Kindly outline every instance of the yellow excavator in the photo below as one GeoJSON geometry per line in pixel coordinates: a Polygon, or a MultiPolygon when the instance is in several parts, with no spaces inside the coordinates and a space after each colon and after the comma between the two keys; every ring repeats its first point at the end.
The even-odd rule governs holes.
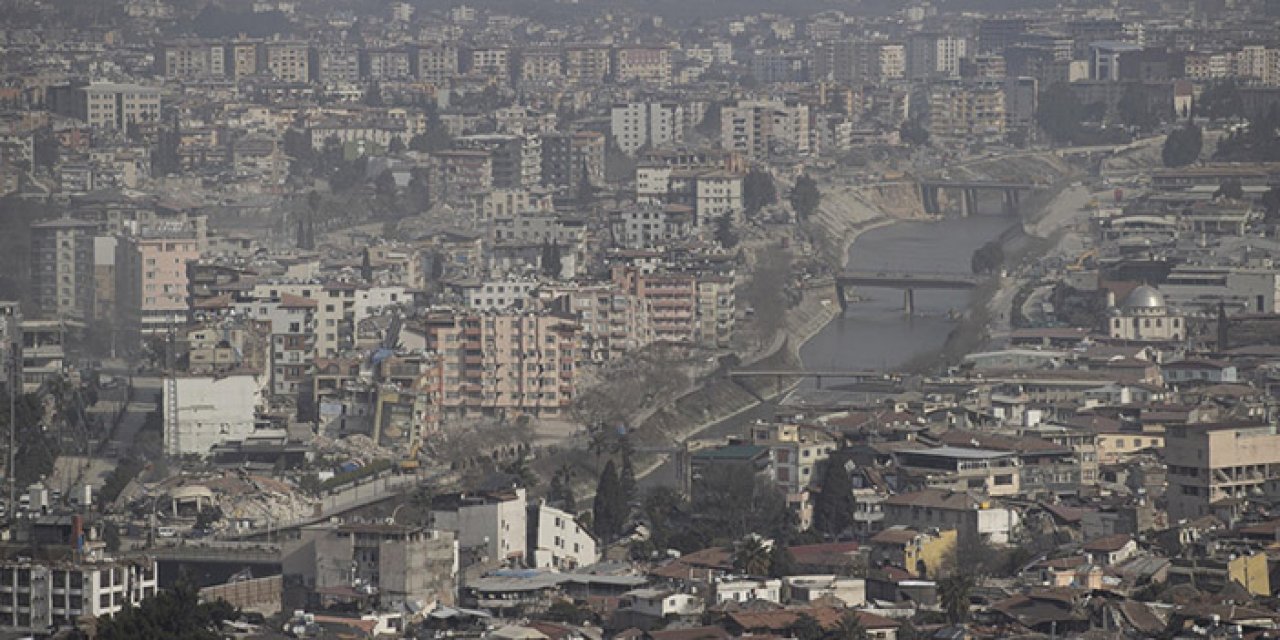
{"type": "Polygon", "coordinates": [[[414,443],[409,452],[399,463],[399,467],[402,472],[416,472],[420,466],[420,462],[418,458],[421,448],[421,442],[419,441],[414,443]]]}

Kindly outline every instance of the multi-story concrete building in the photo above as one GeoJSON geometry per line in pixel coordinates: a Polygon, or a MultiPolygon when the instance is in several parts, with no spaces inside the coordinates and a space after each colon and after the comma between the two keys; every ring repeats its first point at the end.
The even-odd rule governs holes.
{"type": "Polygon", "coordinates": [[[240,78],[256,75],[262,67],[259,60],[259,42],[251,40],[236,40],[229,45],[231,53],[230,70],[233,77],[240,78]]]}
{"type": "Polygon", "coordinates": [[[450,532],[392,523],[344,524],[321,523],[304,527],[298,533],[298,539],[286,544],[283,553],[283,574],[298,578],[301,584],[317,596],[316,605],[326,593],[349,590],[358,584],[375,588],[384,607],[449,605],[453,603],[459,564],[458,538],[450,532]]]}
{"type": "Polygon", "coordinates": [[[176,376],[168,378],[164,382],[162,407],[164,411],[163,440],[166,455],[175,456],[193,455],[206,457],[213,447],[231,441],[242,441],[253,436],[258,429],[258,413],[265,405],[265,397],[269,383],[268,376],[251,373],[176,376]]]}
{"type": "Polygon", "coordinates": [[[522,487],[508,490],[479,493],[437,495],[432,501],[430,514],[433,528],[454,532],[459,546],[462,567],[478,564],[498,565],[510,562],[523,564],[528,556],[528,515],[526,491],[522,487]]]}
{"type": "Polygon", "coordinates": [[[201,239],[198,233],[184,230],[170,231],[156,229],[143,235],[120,237],[116,247],[116,313],[118,326],[129,341],[141,336],[163,334],[186,322],[189,314],[187,264],[200,258],[201,239]]]}
{"type": "Polygon", "coordinates": [[[332,45],[319,48],[317,55],[317,67],[316,72],[317,80],[323,83],[332,84],[357,83],[360,79],[360,52],[355,46],[347,45],[332,45]]]}
{"type": "Polygon", "coordinates": [[[653,341],[652,329],[648,317],[648,311],[639,299],[626,293],[612,283],[594,284],[547,284],[537,292],[545,307],[567,316],[575,318],[580,328],[576,357],[578,364],[600,364],[649,345],[653,341]]]}
{"type": "Polygon", "coordinates": [[[162,95],[159,88],[126,83],[94,83],[80,86],[61,87],[51,90],[51,100],[55,112],[86,122],[91,126],[106,129],[125,130],[131,123],[159,121],[162,95]]]}
{"type": "Polygon", "coordinates": [[[492,47],[478,47],[471,50],[469,57],[470,64],[469,69],[470,74],[482,76],[504,83],[510,80],[511,72],[511,50],[504,46],[494,46],[492,47]]]}
{"type": "Polygon", "coordinates": [[[928,127],[931,139],[938,143],[958,145],[978,142],[990,144],[1003,141],[1007,119],[1005,108],[1005,94],[1000,83],[992,82],[975,82],[947,81],[931,84],[928,95],[928,127]]]}
{"type": "Polygon", "coordinates": [[[184,40],[161,43],[156,56],[157,72],[169,80],[187,80],[221,78],[227,76],[227,66],[230,50],[224,43],[199,40],[184,40]]]}
{"type": "Polygon", "coordinates": [[[797,494],[810,486],[817,476],[819,465],[825,462],[837,446],[835,439],[822,429],[789,423],[772,423],[751,426],[751,442],[755,445],[768,447],[770,451],[772,479],[777,486],[788,495],[797,494]]]}
{"type": "Polygon", "coordinates": [[[915,80],[958,77],[960,72],[960,62],[967,54],[967,42],[965,38],[936,32],[923,32],[911,35],[906,44],[906,74],[908,78],[915,80]]]}
{"type": "Polygon", "coordinates": [[[283,82],[294,83],[305,83],[311,81],[311,74],[310,45],[303,41],[270,41],[262,44],[261,48],[263,64],[261,68],[278,80],[283,82]]]}
{"type": "Polygon", "coordinates": [[[765,157],[771,152],[807,154],[810,150],[810,126],[809,107],[804,104],[790,104],[779,101],[739,101],[736,106],[728,105],[721,107],[721,145],[724,149],[751,157],[765,157]]]}
{"type": "Polygon", "coordinates": [[[552,568],[565,571],[594,564],[599,560],[596,541],[589,531],[582,527],[573,514],[540,503],[530,506],[530,540],[528,546],[530,556],[528,564],[534,568],[552,568]]]}
{"type": "Polygon", "coordinates": [[[666,87],[670,85],[672,73],[670,50],[665,47],[626,46],[616,49],[616,79],[618,83],[640,82],[659,87],[666,87]]]}
{"type": "Polygon", "coordinates": [[[565,55],[565,75],[572,84],[579,86],[589,86],[598,85],[604,82],[611,72],[611,54],[609,46],[603,45],[580,44],[567,47],[565,55]]]}
{"type": "Polygon", "coordinates": [[[526,312],[480,313],[447,312],[429,315],[424,322],[428,348],[441,354],[443,371],[440,406],[447,415],[510,415],[521,413],[555,417],[567,409],[574,396],[576,380],[575,355],[578,349],[578,325],[570,319],[559,316],[526,312]]]}
{"type": "Polygon", "coordinates": [[[680,144],[684,140],[683,119],[683,108],[679,103],[669,102],[632,102],[616,104],[611,109],[611,132],[614,142],[624,153],[631,154],[643,147],[657,147],[680,144]]]}
{"type": "Polygon", "coordinates": [[[1244,501],[1254,498],[1275,499],[1280,493],[1280,437],[1274,424],[1256,421],[1170,425],[1165,432],[1165,457],[1168,467],[1167,510],[1171,524],[1225,511],[1237,515],[1244,501]]]}
{"type": "Polygon", "coordinates": [[[94,265],[94,242],[98,227],[95,223],[67,218],[33,224],[31,228],[31,267],[33,295],[39,314],[51,318],[65,318],[87,320],[93,317],[95,294],[94,265]]]}
{"type": "Polygon", "coordinates": [[[610,213],[610,229],[613,242],[616,246],[632,249],[654,248],[667,243],[689,238],[696,230],[693,208],[687,205],[679,204],[664,205],[667,194],[664,190],[658,198],[633,207],[624,207],[610,213]]]}
{"type": "Polygon", "coordinates": [[[433,44],[419,47],[417,64],[418,76],[422,81],[441,85],[459,73],[459,59],[457,47],[449,44],[433,44]]]}
{"type": "Polygon", "coordinates": [[[122,558],[112,559],[96,557],[92,559],[56,561],[21,558],[7,560],[0,564],[0,628],[10,632],[48,636],[61,629],[74,629],[86,618],[109,617],[140,604],[144,599],[154,596],[158,589],[158,571],[154,559],[122,558]]]}
{"type": "Polygon", "coordinates": [[[531,47],[521,51],[519,56],[518,77],[522,84],[531,85],[558,83],[564,81],[564,56],[560,49],[552,47],[531,47]]]}
{"type": "Polygon", "coordinates": [[[381,48],[379,49],[366,49],[361,56],[361,76],[373,80],[403,80],[411,78],[412,58],[410,51],[404,48],[381,48]]]}
{"type": "Polygon", "coordinates": [[[585,181],[593,186],[604,182],[605,146],[605,136],[599,132],[589,131],[582,131],[569,134],[546,134],[541,137],[542,166],[541,170],[543,185],[550,187],[573,188],[585,181]]]}

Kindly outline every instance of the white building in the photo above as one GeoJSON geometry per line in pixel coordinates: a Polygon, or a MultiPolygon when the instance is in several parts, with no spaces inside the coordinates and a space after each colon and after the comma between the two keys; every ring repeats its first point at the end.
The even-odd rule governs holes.
{"type": "Polygon", "coordinates": [[[76,627],[83,618],[95,618],[105,615],[112,616],[156,594],[158,570],[154,559],[100,559],[56,564],[28,558],[20,558],[0,563],[0,630],[23,634],[50,635],[56,630],[76,627]]]}
{"type": "Polygon", "coordinates": [[[705,609],[705,604],[700,596],[693,594],[676,592],[663,589],[645,588],[630,591],[624,594],[619,603],[619,609],[663,620],[668,616],[689,616],[701,614],[705,609]]]}
{"type": "Polygon", "coordinates": [[[644,147],[656,147],[681,143],[684,139],[683,124],[683,106],[677,103],[661,102],[632,102],[613,105],[611,113],[611,132],[615,143],[624,153],[631,154],[644,147]]]}
{"type": "Polygon", "coordinates": [[[431,512],[433,528],[456,533],[461,555],[467,560],[463,563],[500,564],[510,562],[523,563],[527,555],[528,511],[526,507],[526,492],[524,488],[473,494],[458,493],[437,496],[432,505],[431,512]]]}
{"type": "Polygon", "coordinates": [[[268,379],[265,375],[244,373],[218,376],[188,376],[167,378],[163,388],[164,450],[168,456],[207,455],[211,447],[233,440],[243,440],[255,434],[258,408],[263,405],[268,379]]]}
{"type": "Polygon", "coordinates": [[[536,280],[527,280],[508,279],[462,284],[459,288],[467,308],[476,311],[522,310],[528,308],[532,294],[539,284],[536,280]]]}
{"type": "Polygon", "coordinates": [[[533,537],[535,544],[529,564],[535,568],[553,568],[563,570],[594,564],[600,558],[594,537],[580,525],[572,514],[543,504],[539,504],[529,509],[535,516],[535,533],[533,537]]]}
{"type": "Polygon", "coordinates": [[[713,585],[714,591],[713,604],[722,605],[730,602],[743,603],[753,600],[760,600],[776,603],[781,603],[782,580],[776,579],[731,579],[717,582],[713,585]]]}

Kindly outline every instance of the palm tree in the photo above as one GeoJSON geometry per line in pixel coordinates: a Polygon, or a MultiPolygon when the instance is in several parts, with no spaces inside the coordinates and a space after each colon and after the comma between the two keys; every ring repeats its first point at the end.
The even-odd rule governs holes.
{"type": "Polygon", "coordinates": [[[944,611],[949,621],[953,623],[962,623],[968,619],[970,603],[970,596],[975,583],[972,575],[965,573],[955,573],[939,581],[938,587],[944,611]]]}
{"type": "Polygon", "coordinates": [[[869,636],[866,629],[862,626],[859,615],[856,611],[848,611],[842,616],[837,627],[833,630],[834,640],[867,640],[869,636]]]}
{"type": "Polygon", "coordinates": [[[771,554],[769,548],[765,546],[759,536],[748,536],[736,545],[733,557],[733,563],[735,570],[748,575],[766,575],[770,566],[771,554]]]}

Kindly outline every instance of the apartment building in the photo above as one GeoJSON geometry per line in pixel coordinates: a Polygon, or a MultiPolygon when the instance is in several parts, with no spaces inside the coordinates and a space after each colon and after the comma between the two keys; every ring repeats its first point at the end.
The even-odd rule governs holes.
{"type": "Polygon", "coordinates": [[[751,444],[769,448],[774,483],[788,495],[798,494],[807,488],[815,479],[819,468],[837,448],[836,440],[822,429],[789,423],[772,423],[751,425],[751,444]]]}
{"type": "Polygon", "coordinates": [[[659,197],[635,206],[626,206],[610,213],[610,227],[611,237],[615,246],[631,249],[653,248],[672,242],[689,238],[696,230],[693,207],[681,204],[658,205],[666,198],[666,190],[659,197]]]}
{"type": "Polygon", "coordinates": [[[640,273],[633,269],[615,268],[614,279],[626,292],[637,297],[647,309],[655,341],[661,342],[694,344],[699,341],[699,325],[698,321],[699,301],[697,277],[689,274],[673,273],[640,273]]]}
{"type": "Polygon", "coordinates": [[[420,80],[440,85],[446,83],[459,72],[459,56],[457,47],[449,44],[433,44],[419,47],[417,55],[417,64],[418,76],[420,80]]]}
{"type": "Polygon", "coordinates": [[[518,77],[521,83],[530,85],[557,83],[564,81],[564,57],[559,49],[552,47],[531,47],[520,52],[518,68],[518,77]]]}
{"type": "Polygon", "coordinates": [[[544,134],[541,141],[542,165],[541,169],[542,185],[550,187],[571,188],[579,186],[584,180],[593,186],[604,182],[605,148],[605,137],[602,133],[591,131],[583,131],[570,134],[544,134]]]}
{"type": "Polygon", "coordinates": [[[1280,496],[1280,437],[1274,424],[1252,421],[1169,425],[1165,433],[1165,455],[1168,467],[1167,511],[1171,523],[1223,512],[1230,513],[1241,500],[1261,496],[1280,496]]]}
{"type": "Polygon", "coordinates": [[[1002,85],[997,82],[976,82],[946,81],[932,84],[928,91],[928,127],[931,139],[939,143],[956,145],[977,142],[991,144],[1000,142],[1004,138],[1007,121],[1005,106],[1005,95],[1002,85]]]}
{"type": "Polygon", "coordinates": [[[256,75],[262,67],[259,61],[259,43],[255,41],[239,40],[230,44],[231,58],[231,65],[230,70],[234,78],[241,78],[256,75]]]}
{"type": "Polygon", "coordinates": [[[310,45],[303,41],[270,41],[262,44],[261,49],[262,64],[261,68],[281,82],[294,83],[308,83],[311,79],[310,45]]]}
{"type": "Polygon", "coordinates": [[[954,78],[960,76],[960,63],[967,53],[967,40],[962,37],[934,32],[915,33],[908,38],[905,51],[906,57],[906,76],[913,80],[924,80],[938,78],[954,78]]]}
{"type": "Polygon", "coordinates": [[[670,145],[678,145],[684,141],[683,119],[683,107],[679,103],[669,102],[630,102],[612,105],[611,114],[611,132],[615,145],[626,154],[633,154],[643,147],[658,147],[670,145]]]}
{"type": "Polygon", "coordinates": [[[316,76],[320,82],[331,85],[338,84],[353,84],[360,81],[360,52],[355,46],[347,45],[329,45],[319,49],[317,53],[317,63],[316,76]]]}
{"type": "Polygon", "coordinates": [[[225,44],[218,42],[210,42],[202,40],[182,40],[162,43],[159,47],[156,57],[157,70],[159,74],[170,80],[190,80],[216,78],[224,78],[227,74],[227,63],[230,51],[225,44]]]}
{"type": "Polygon", "coordinates": [[[649,345],[654,339],[646,307],[635,297],[624,292],[615,284],[574,284],[549,284],[540,288],[538,295],[545,308],[575,319],[579,326],[579,346],[576,356],[579,365],[604,363],[649,345]]]}
{"type": "Polygon", "coordinates": [[[474,564],[500,564],[508,562],[523,562],[527,556],[529,526],[526,489],[521,488],[477,493],[453,493],[436,496],[432,501],[430,512],[432,526],[436,529],[455,533],[460,551],[460,563],[463,568],[474,564]]]}
{"type": "Polygon", "coordinates": [[[529,565],[534,568],[551,568],[564,571],[570,571],[579,567],[595,564],[600,558],[594,537],[579,523],[574,515],[541,503],[529,507],[530,514],[529,565]]]}
{"type": "Polygon", "coordinates": [[[673,171],[670,175],[665,202],[690,206],[694,212],[696,228],[708,233],[714,226],[716,219],[726,215],[735,220],[744,212],[743,191],[744,175],[720,170],[703,171],[673,171]]]}
{"type": "Polygon", "coordinates": [[[566,48],[565,57],[565,77],[573,84],[579,86],[590,86],[602,84],[611,72],[611,52],[608,45],[572,45],[566,48]]]}
{"type": "Polygon", "coordinates": [[[540,416],[559,416],[571,403],[575,390],[579,326],[570,319],[559,316],[509,312],[447,312],[429,314],[425,321],[427,347],[441,354],[443,372],[440,411],[450,415],[513,415],[524,413],[540,416]]]}
{"type": "Polygon", "coordinates": [[[78,627],[82,619],[112,616],[141,603],[144,599],[154,596],[158,590],[156,562],[152,559],[138,558],[94,559],[54,561],[25,558],[15,558],[0,563],[0,629],[20,634],[50,635],[58,630],[78,627]]]}
{"type": "Polygon", "coordinates": [[[94,245],[98,227],[95,223],[67,218],[32,224],[31,229],[31,271],[33,296],[39,313],[45,317],[87,320],[94,317],[95,288],[94,267],[94,245]]]}
{"type": "Polygon", "coordinates": [[[88,85],[61,87],[51,90],[51,100],[54,112],[86,122],[89,126],[105,129],[124,130],[133,122],[155,122],[160,118],[161,92],[160,88],[124,83],[94,83],[88,85]]]}
{"type": "Polygon", "coordinates": [[[790,104],[779,101],[740,101],[735,105],[726,105],[721,108],[721,144],[724,149],[751,157],[766,157],[770,152],[807,154],[810,150],[810,116],[808,106],[803,104],[790,104]]]}
{"type": "Polygon", "coordinates": [[[362,77],[374,80],[404,80],[411,77],[412,57],[410,51],[404,48],[388,48],[384,49],[367,49],[361,53],[361,72],[362,77]]]}
{"type": "Polygon", "coordinates": [[[658,87],[667,87],[671,84],[672,71],[669,48],[663,47],[621,47],[616,50],[616,81],[620,83],[636,82],[649,84],[658,87]]]}
{"type": "Polygon", "coordinates": [[[509,80],[511,72],[511,50],[506,47],[478,47],[471,50],[469,58],[470,64],[469,70],[471,74],[484,76],[500,82],[509,80]]]}
{"type": "Polygon", "coordinates": [[[119,327],[128,336],[144,336],[164,334],[185,323],[190,311],[188,300],[188,263],[199,259],[202,239],[196,231],[154,229],[142,235],[119,237],[116,247],[116,313],[119,327]]]}
{"type": "MultiPolygon", "coordinates": [[[[475,195],[474,200],[474,218],[479,221],[486,221],[502,217],[513,217],[519,214],[531,212],[549,213],[553,211],[553,201],[550,193],[525,189],[495,189],[475,195]]],[[[547,147],[544,145],[544,157],[547,147]]]]}

